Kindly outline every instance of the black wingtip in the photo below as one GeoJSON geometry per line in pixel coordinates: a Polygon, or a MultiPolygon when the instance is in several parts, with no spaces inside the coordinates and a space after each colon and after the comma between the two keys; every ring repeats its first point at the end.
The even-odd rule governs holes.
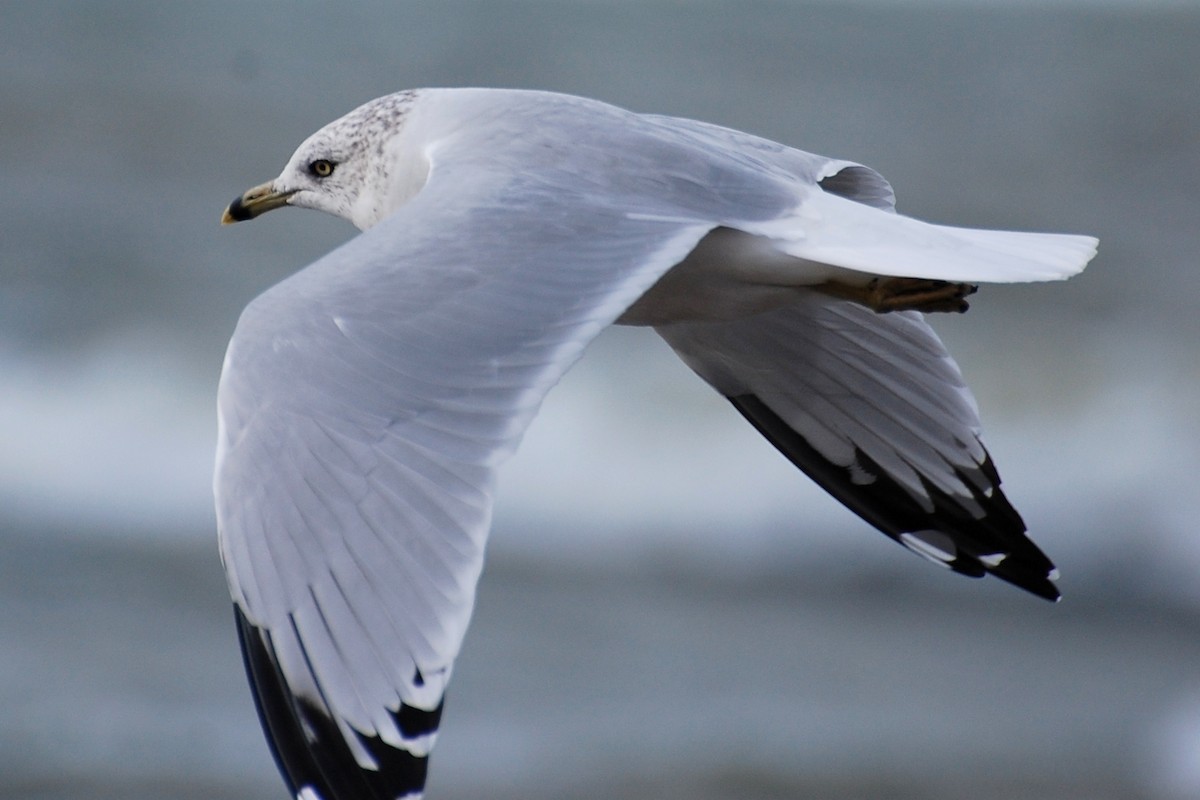
{"type": "Polygon", "coordinates": [[[256,709],[272,756],[291,793],[295,797],[301,787],[310,786],[324,798],[329,800],[331,793],[324,781],[308,747],[283,677],[263,633],[248,620],[240,607],[235,603],[234,608],[237,630],[245,667],[256,709]]]}
{"type": "MultiPolygon", "coordinates": [[[[337,725],[324,710],[291,692],[275,658],[269,635],[252,625],[235,602],[235,614],[240,643],[257,710],[272,753],[292,796],[305,800],[391,800],[420,797],[427,777],[428,757],[388,745],[377,736],[356,734],[358,741],[378,765],[378,769],[367,769],[359,765],[337,725]]],[[[393,716],[402,735],[412,738],[436,733],[442,710],[442,704],[430,712],[402,705],[393,716]]]]}
{"type": "Polygon", "coordinates": [[[989,570],[991,574],[1036,596],[1057,604],[1062,598],[1061,592],[1054,583],[1058,576],[1058,571],[1052,565],[1048,571],[1015,570],[1010,573],[1003,564],[989,570]]]}
{"type": "Polygon", "coordinates": [[[926,483],[925,488],[934,508],[930,512],[861,450],[856,451],[856,468],[875,477],[869,484],[856,481],[854,472],[829,461],[757,396],[743,395],[728,398],[737,410],[775,447],[833,497],[876,528],[915,553],[971,578],[990,574],[1046,600],[1056,602],[1062,597],[1052,581],[1058,574],[1053,564],[1025,534],[1025,524],[999,488],[999,475],[989,456],[969,475],[959,475],[973,493],[973,500],[985,512],[980,518],[949,495],[926,483]]]}

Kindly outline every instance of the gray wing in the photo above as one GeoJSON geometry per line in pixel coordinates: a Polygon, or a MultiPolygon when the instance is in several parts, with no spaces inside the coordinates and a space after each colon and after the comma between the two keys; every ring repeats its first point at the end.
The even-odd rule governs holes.
{"type": "Polygon", "coordinates": [[[447,682],[470,616],[491,514],[494,471],[515,446],[546,393],[594,336],[695,245],[712,225],[634,216],[551,187],[507,186],[486,179],[457,187],[453,168],[436,169],[426,189],[396,214],[260,297],[246,309],[229,348],[219,393],[221,435],[215,484],[222,556],[233,596],[248,670],[273,750],[294,791],[308,799],[419,797],[447,682]]]}
{"type": "Polygon", "coordinates": [[[1001,491],[999,475],[981,441],[977,408],[956,365],[932,330],[917,311],[879,315],[861,306],[812,293],[795,306],[732,322],[675,324],[657,329],[689,366],[726,397],[779,450],[842,503],[896,541],[936,563],[975,577],[990,573],[1048,599],[1058,599],[1053,565],[1025,535],[1025,524],[1001,491]]]}
{"type": "Polygon", "coordinates": [[[889,182],[875,170],[852,161],[833,159],[793,148],[744,132],[696,120],[656,115],[643,115],[643,119],[663,127],[675,138],[689,137],[696,145],[706,150],[719,151],[731,158],[740,158],[750,170],[769,170],[784,176],[785,180],[806,179],[820,186],[824,191],[874,208],[895,211],[895,193],[889,182]]]}

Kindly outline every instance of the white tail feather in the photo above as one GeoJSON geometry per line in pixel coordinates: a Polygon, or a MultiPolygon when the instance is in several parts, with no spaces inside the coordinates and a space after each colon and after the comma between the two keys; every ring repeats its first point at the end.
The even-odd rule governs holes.
{"type": "Polygon", "coordinates": [[[1096,253],[1098,241],[1090,236],[971,229],[937,225],[881,210],[823,192],[815,192],[790,216],[746,230],[772,238],[782,251],[799,258],[869,274],[964,282],[1025,282],[1064,279],[1081,272],[1096,253]]]}

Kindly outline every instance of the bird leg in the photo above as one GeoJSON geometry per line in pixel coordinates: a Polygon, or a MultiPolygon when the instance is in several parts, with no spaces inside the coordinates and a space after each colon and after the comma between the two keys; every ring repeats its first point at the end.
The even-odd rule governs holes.
{"type": "Polygon", "coordinates": [[[938,280],[911,278],[876,278],[863,285],[854,285],[837,281],[829,281],[813,288],[826,294],[856,302],[880,313],[904,310],[917,310],[923,312],[966,312],[969,307],[966,297],[976,292],[978,287],[967,283],[955,283],[938,280]]]}

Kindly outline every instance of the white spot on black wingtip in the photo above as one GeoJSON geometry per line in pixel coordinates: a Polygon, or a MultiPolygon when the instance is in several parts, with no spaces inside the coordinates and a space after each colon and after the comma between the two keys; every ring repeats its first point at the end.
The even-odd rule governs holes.
{"type": "Polygon", "coordinates": [[[939,531],[933,530],[912,531],[899,533],[899,541],[913,552],[936,564],[949,568],[957,558],[957,549],[951,537],[939,531]]]}
{"type": "Polygon", "coordinates": [[[312,786],[307,785],[300,788],[296,795],[296,800],[325,800],[312,786]]]}
{"type": "Polygon", "coordinates": [[[977,556],[977,560],[985,566],[989,568],[993,568],[997,567],[1008,557],[1008,553],[996,553],[977,556]]]}

